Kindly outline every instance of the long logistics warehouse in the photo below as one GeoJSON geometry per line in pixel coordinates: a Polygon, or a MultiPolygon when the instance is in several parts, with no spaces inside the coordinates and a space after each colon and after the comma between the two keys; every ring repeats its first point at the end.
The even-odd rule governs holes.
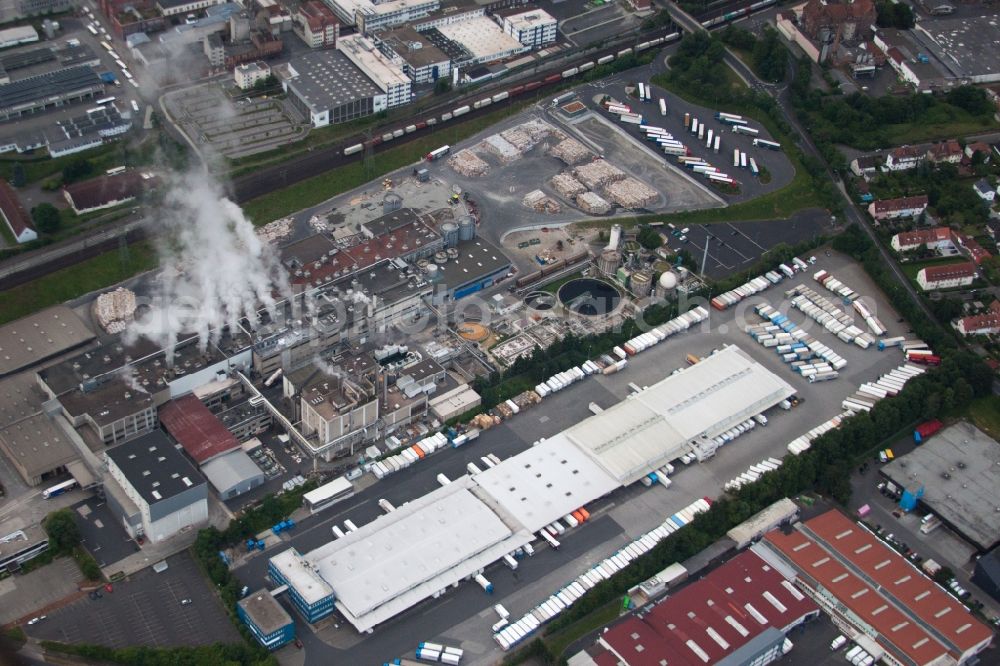
{"type": "Polygon", "coordinates": [[[292,548],[270,559],[269,571],[275,584],[288,586],[292,601],[309,621],[315,621],[337,609],[362,633],[369,630],[425,599],[442,595],[449,586],[476,575],[489,565],[535,539],[534,533],[552,522],[683,455],[695,452],[701,459],[714,453],[713,437],[735,425],[774,406],[794,393],[792,387],[734,346],[728,346],[683,371],[485,471],[461,477],[303,556],[292,548]]]}

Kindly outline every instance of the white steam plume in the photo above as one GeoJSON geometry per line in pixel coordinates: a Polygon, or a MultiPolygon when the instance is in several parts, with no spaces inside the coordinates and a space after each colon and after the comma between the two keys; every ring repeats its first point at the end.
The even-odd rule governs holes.
{"type": "Polygon", "coordinates": [[[247,317],[253,326],[256,322],[256,312],[261,306],[273,314],[276,292],[286,297],[290,293],[286,275],[273,249],[261,241],[239,207],[223,195],[219,186],[205,170],[200,170],[174,177],[166,186],[164,199],[157,218],[162,236],[159,248],[163,270],[149,312],[131,325],[126,338],[146,337],[166,348],[168,363],[181,333],[197,333],[202,351],[218,339],[222,327],[229,325],[232,330],[242,317],[247,317]]]}

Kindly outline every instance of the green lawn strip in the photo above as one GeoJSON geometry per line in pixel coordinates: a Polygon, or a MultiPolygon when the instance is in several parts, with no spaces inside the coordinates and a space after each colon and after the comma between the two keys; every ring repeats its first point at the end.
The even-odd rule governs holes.
{"type": "Polygon", "coordinates": [[[976,399],[970,404],[966,411],[968,417],[972,419],[976,426],[995,439],[1000,438],[1000,396],[992,395],[976,399]]]}
{"type": "Polygon", "coordinates": [[[917,277],[917,273],[922,269],[927,267],[963,263],[968,260],[963,257],[960,256],[956,257],[952,257],[914,262],[900,263],[901,268],[908,278],[915,281],[917,277]]]}
{"type": "Polygon", "coordinates": [[[122,266],[118,250],[108,252],[0,293],[0,323],[6,323],[42,309],[78,297],[95,290],[105,288],[139,273],[154,268],[157,264],[157,252],[147,243],[141,242],[129,246],[129,260],[122,266]]]}
{"type": "Polygon", "coordinates": [[[524,107],[534,104],[534,99],[522,102],[460,124],[455,124],[437,128],[433,134],[416,139],[406,144],[390,147],[374,154],[372,173],[366,174],[361,158],[350,164],[307,179],[283,189],[251,200],[243,206],[245,214],[258,226],[307,207],[313,206],[341,193],[362,185],[380,176],[417,162],[432,149],[445,144],[453,145],[491,126],[506,117],[519,113],[524,107]]]}
{"type": "Polygon", "coordinates": [[[621,600],[617,599],[596,609],[588,615],[567,627],[545,638],[544,641],[557,663],[562,663],[563,653],[571,645],[588,634],[612,622],[619,617],[622,605],[621,600]]]}
{"type": "Polygon", "coordinates": [[[901,145],[917,143],[940,139],[947,139],[997,130],[997,123],[990,118],[978,119],[961,110],[958,114],[965,117],[946,123],[923,124],[919,123],[906,123],[888,126],[887,130],[891,145],[901,145]]]}

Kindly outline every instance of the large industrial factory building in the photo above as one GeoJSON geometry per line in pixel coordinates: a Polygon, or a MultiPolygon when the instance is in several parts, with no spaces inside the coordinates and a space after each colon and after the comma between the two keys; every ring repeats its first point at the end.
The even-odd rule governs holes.
{"type": "Polygon", "coordinates": [[[423,600],[443,594],[449,586],[474,576],[477,572],[534,539],[534,533],[572,511],[637,480],[640,476],[688,453],[710,456],[706,441],[737,423],[767,410],[793,394],[792,387],[732,345],[677,374],[481,473],[463,476],[330,543],[302,556],[294,548],[273,557],[270,569],[289,590],[299,609],[310,622],[331,612],[334,605],[361,633],[370,630],[423,600]],[[383,583],[371,586],[373,576],[383,583]]]}

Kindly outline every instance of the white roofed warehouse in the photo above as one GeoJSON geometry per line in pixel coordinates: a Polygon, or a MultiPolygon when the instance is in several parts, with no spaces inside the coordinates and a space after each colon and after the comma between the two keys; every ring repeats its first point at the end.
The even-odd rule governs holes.
{"type": "Polygon", "coordinates": [[[793,388],[735,347],[726,347],[691,367],[486,470],[462,476],[303,556],[292,548],[271,559],[268,569],[275,583],[288,585],[293,599],[304,615],[323,616],[333,604],[359,631],[366,632],[424,600],[444,594],[449,587],[476,576],[487,567],[530,542],[543,527],[688,453],[707,458],[715,452],[714,436],[792,396],[793,388]]]}

